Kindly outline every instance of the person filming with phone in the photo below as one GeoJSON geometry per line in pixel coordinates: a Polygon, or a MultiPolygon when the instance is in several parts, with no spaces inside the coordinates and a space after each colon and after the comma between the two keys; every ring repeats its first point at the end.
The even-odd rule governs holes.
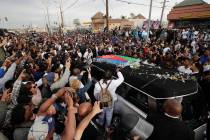
{"type": "Polygon", "coordinates": [[[115,92],[118,86],[119,88],[120,84],[122,84],[124,80],[124,76],[122,74],[117,67],[117,70],[116,70],[118,78],[116,79],[111,78],[113,77],[112,71],[108,70],[104,73],[104,77],[100,81],[95,84],[94,93],[94,95],[97,101],[100,101],[100,105],[103,110],[101,114],[100,114],[98,119],[96,120],[99,125],[103,126],[105,122],[105,128],[108,133],[111,123],[112,117],[113,115],[114,105],[117,100],[117,96],[115,92]],[[106,119],[106,123],[105,121],[106,119]]]}

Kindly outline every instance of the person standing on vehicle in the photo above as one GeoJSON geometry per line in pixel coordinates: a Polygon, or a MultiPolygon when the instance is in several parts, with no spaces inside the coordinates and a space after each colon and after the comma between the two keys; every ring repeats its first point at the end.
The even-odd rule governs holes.
{"type": "Polygon", "coordinates": [[[97,118],[97,122],[101,125],[104,125],[105,122],[105,125],[106,131],[109,131],[109,129],[111,122],[113,114],[114,106],[114,105],[117,100],[117,95],[115,92],[117,88],[118,87],[119,87],[122,82],[123,84],[124,78],[121,72],[120,72],[119,69],[116,70],[118,77],[117,79],[112,79],[113,76],[111,71],[109,70],[106,71],[104,75],[103,79],[102,79],[98,82],[95,85],[94,91],[94,95],[96,99],[96,100],[100,101],[101,107],[102,109],[103,107],[103,112],[100,114],[98,120],[97,118]],[[109,95],[110,93],[110,98],[108,97],[109,95]],[[109,98],[111,100],[106,100],[109,98]],[[105,121],[106,119],[106,123],[105,121]]]}

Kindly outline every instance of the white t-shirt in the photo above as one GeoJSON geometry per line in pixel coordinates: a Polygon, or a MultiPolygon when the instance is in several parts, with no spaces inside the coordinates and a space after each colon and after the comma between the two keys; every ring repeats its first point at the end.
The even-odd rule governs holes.
{"type": "Polygon", "coordinates": [[[112,46],[109,46],[108,49],[109,52],[112,52],[113,50],[112,46]]]}
{"type": "Polygon", "coordinates": [[[82,53],[81,52],[77,52],[78,57],[81,58],[82,58],[82,53]]]}
{"type": "Polygon", "coordinates": [[[193,73],[191,69],[189,68],[185,68],[185,66],[179,66],[178,69],[179,72],[187,74],[192,74],[193,73]]]}
{"type": "Polygon", "coordinates": [[[164,55],[169,51],[171,50],[169,49],[171,48],[167,47],[163,49],[163,55],[164,55]]]}
{"type": "Polygon", "coordinates": [[[193,34],[193,38],[196,39],[197,39],[199,31],[198,33],[198,31],[194,31],[193,34]]]}
{"type": "MultiPolygon", "coordinates": [[[[112,80],[108,88],[109,91],[113,99],[113,101],[116,101],[117,100],[117,96],[115,92],[118,86],[120,86],[121,82],[122,84],[124,80],[124,78],[121,72],[118,72],[117,75],[118,75],[118,79],[112,80]]],[[[101,92],[101,88],[98,82],[95,84],[94,93],[94,95],[97,100],[100,92],[101,92]]],[[[106,88],[107,86],[107,84],[102,82],[104,81],[102,80],[99,81],[102,87],[102,88],[106,88]]],[[[106,82],[108,83],[111,81],[109,80],[106,82]]]]}
{"type": "Polygon", "coordinates": [[[181,44],[176,44],[175,47],[175,51],[177,51],[181,48],[181,44]]]}
{"type": "Polygon", "coordinates": [[[182,39],[187,39],[187,37],[188,31],[183,31],[182,34],[182,39]]]}
{"type": "Polygon", "coordinates": [[[48,133],[52,131],[54,126],[54,121],[52,117],[40,116],[36,116],[36,118],[34,122],[29,131],[28,135],[28,139],[41,140],[41,139],[43,140],[47,137],[48,133]]]}
{"type": "Polygon", "coordinates": [[[83,56],[83,58],[87,59],[88,60],[89,58],[90,60],[93,55],[93,53],[91,51],[90,53],[87,51],[86,51],[83,56]]]}
{"type": "Polygon", "coordinates": [[[191,46],[194,47],[195,47],[196,43],[196,41],[194,39],[191,43],[191,46]]]}

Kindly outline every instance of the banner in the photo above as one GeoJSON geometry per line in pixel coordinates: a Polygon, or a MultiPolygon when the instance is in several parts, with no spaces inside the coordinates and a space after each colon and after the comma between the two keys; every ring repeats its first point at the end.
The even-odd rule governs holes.
{"type": "MultiPolygon", "coordinates": [[[[151,24],[151,29],[159,29],[160,23],[160,21],[152,21],[150,22],[151,24]]],[[[147,29],[149,25],[149,23],[148,19],[147,21],[144,21],[142,28],[147,29]]]]}

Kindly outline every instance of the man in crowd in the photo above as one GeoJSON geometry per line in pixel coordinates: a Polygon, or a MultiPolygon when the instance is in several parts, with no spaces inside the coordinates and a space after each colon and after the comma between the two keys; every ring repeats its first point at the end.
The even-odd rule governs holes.
{"type": "Polygon", "coordinates": [[[150,140],[158,140],[156,139],[165,140],[194,140],[194,135],[193,131],[184,124],[185,123],[181,121],[182,107],[181,103],[175,99],[168,99],[170,100],[166,100],[163,105],[163,109],[164,111],[162,115],[158,114],[156,114],[148,115],[147,120],[149,122],[154,126],[154,129],[152,135],[147,139],[150,140]]]}

